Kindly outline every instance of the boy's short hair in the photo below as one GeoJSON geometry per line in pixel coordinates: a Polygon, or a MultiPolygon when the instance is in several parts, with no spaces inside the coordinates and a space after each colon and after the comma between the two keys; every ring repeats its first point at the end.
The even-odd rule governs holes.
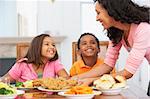
{"type": "Polygon", "coordinates": [[[94,34],[90,33],[85,33],[81,34],[81,35],[78,40],[77,43],[77,48],[80,49],[80,45],[79,47],[81,40],[81,39],[83,36],[90,35],[94,37],[97,43],[98,49],[100,49],[99,40],[94,34]]]}

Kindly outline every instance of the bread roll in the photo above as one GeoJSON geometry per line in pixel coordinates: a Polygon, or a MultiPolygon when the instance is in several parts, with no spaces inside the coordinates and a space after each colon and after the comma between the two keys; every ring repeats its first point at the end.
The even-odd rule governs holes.
{"type": "Polygon", "coordinates": [[[32,80],[30,80],[23,83],[23,84],[25,88],[32,88],[33,86],[32,80]]]}
{"type": "Polygon", "coordinates": [[[99,80],[99,83],[96,84],[96,88],[101,89],[110,89],[112,86],[113,85],[110,81],[106,80],[105,81],[99,80]]]}
{"type": "Polygon", "coordinates": [[[126,81],[124,77],[119,75],[115,76],[115,78],[118,82],[119,80],[119,83],[126,83],[126,81]]]}
{"type": "Polygon", "coordinates": [[[115,85],[115,81],[111,75],[106,74],[104,75],[99,79],[94,81],[94,83],[93,84],[97,87],[95,88],[102,89],[110,89],[113,85],[114,83],[115,85]]]}
{"type": "Polygon", "coordinates": [[[112,87],[112,89],[122,88],[126,86],[126,83],[122,82],[124,83],[115,83],[112,87]]]}
{"type": "Polygon", "coordinates": [[[102,77],[94,81],[93,84],[96,88],[101,89],[115,89],[123,87],[127,86],[126,85],[126,81],[124,77],[119,75],[118,75],[114,78],[110,75],[106,74],[105,73],[102,77]]]}
{"type": "Polygon", "coordinates": [[[115,80],[114,79],[111,75],[105,74],[100,78],[100,80],[105,81],[105,80],[111,82],[113,84],[115,84],[115,80]]]}

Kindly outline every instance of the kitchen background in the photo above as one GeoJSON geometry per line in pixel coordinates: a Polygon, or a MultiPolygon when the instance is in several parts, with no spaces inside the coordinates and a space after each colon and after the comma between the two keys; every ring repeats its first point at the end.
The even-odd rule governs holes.
{"type": "MultiPolygon", "coordinates": [[[[18,42],[25,41],[29,42],[32,38],[33,37],[44,32],[49,33],[56,38],[57,43],[57,47],[61,61],[65,66],[68,72],[72,64],[72,42],[77,40],[81,34],[85,32],[89,32],[93,33],[98,37],[100,41],[107,41],[108,39],[106,36],[105,31],[103,31],[103,28],[99,22],[96,22],[96,14],[95,12],[93,0],[0,0],[0,76],[1,76],[12,66],[15,61],[16,57],[16,46],[15,46],[18,42]],[[58,41],[57,40],[57,39],[62,39],[58,41]]],[[[148,63],[144,60],[143,64],[140,67],[141,69],[137,71],[133,78],[129,80],[135,84],[137,84],[143,88],[143,89],[147,90],[148,82],[150,79],[150,67],[148,63]]],[[[116,65],[118,70],[122,69],[125,65],[125,61],[128,55],[127,51],[123,48],[120,50],[122,51],[119,57],[119,59],[116,65]]],[[[150,0],[132,0],[135,2],[141,5],[149,6],[150,8],[150,0]]]]}

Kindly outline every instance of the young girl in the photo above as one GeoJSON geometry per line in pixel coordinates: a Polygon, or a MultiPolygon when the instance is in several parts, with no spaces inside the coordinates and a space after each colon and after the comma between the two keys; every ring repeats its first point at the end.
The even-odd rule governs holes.
{"type": "Polygon", "coordinates": [[[86,72],[99,65],[103,63],[103,59],[102,58],[98,58],[98,54],[100,51],[99,41],[97,37],[94,35],[90,33],[85,33],[81,35],[77,43],[78,50],[80,54],[81,58],[80,60],[76,61],[73,65],[70,70],[70,76],[72,76],[80,74],[86,72]]]}
{"type": "Polygon", "coordinates": [[[25,57],[16,62],[14,65],[4,77],[5,79],[5,77],[12,82],[12,81],[16,81],[23,82],[29,80],[31,80],[39,78],[54,77],[59,76],[63,77],[68,78],[68,74],[67,73],[63,67],[63,66],[58,59],[58,56],[54,41],[53,42],[53,38],[50,35],[46,34],[43,34],[36,36],[32,41],[27,53],[25,57]]]}

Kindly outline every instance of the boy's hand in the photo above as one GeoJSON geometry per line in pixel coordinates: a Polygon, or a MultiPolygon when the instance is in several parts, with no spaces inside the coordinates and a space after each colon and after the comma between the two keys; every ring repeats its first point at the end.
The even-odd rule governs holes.
{"type": "Polygon", "coordinates": [[[94,80],[93,78],[84,78],[86,79],[82,79],[78,80],[78,84],[80,85],[84,85],[88,86],[92,84],[94,80]]]}
{"type": "Polygon", "coordinates": [[[70,79],[74,80],[78,80],[79,78],[77,74],[76,76],[72,76],[70,79]]]}

